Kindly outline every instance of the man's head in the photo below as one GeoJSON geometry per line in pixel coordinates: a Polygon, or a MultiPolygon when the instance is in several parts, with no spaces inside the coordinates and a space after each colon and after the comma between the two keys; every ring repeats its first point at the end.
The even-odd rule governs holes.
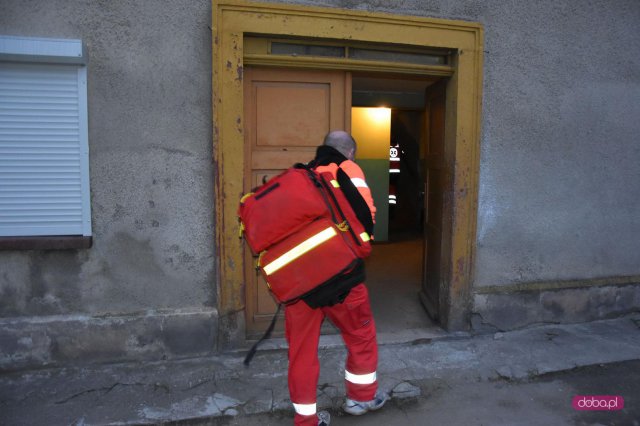
{"type": "Polygon", "coordinates": [[[325,137],[323,145],[330,146],[334,148],[344,155],[348,160],[354,160],[356,151],[356,143],[350,134],[344,131],[339,130],[329,132],[325,137]]]}

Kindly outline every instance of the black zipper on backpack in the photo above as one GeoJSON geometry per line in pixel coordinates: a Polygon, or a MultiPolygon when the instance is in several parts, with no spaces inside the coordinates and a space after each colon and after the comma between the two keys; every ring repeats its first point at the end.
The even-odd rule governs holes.
{"type": "Polygon", "coordinates": [[[253,197],[257,200],[258,200],[265,196],[280,186],[280,183],[276,182],[275,184],[267,188],[258,194],[253,197]]]}

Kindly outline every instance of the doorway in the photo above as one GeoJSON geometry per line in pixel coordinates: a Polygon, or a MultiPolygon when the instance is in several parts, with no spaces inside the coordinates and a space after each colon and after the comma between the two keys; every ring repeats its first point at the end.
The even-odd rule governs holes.
{"type": "MultiPolygon", "coordinates": [[[[339,9],[264,3],[257,4],[240,0],[213,0],[212,14],[213,94],[213,152],[215,171],[216,278],[212,284],[217,288],[219,349],[238,347],[247,337],[247,288],[243,242],[237,238],[239,227],[236,214],[238,202],[244,191],[246,169],[252,167],[245,153],[244,142],[247,125],[244,121],[244,71],[253,66],[280,68],[355,72],[398,73],[406,75],[446,77],[446,126],[444,146],[448,147],[441,159],[453,174],[446,177],[451,184],[440,197],[447,211],[447,225],[442,234],[441,276],[438,280],[438,316],[441,325],[448,330],[463,330],[468,328],[472,293],[472,271],[477,215],[477,202],[481,107],[483,34],[482,26],[476,23],[339,9]],[[316,41],[322,46],[305,48],[302,53],[279,53],[268,40],[273,37],[316,41]],[[426,50],[448,51],[446,64],[416,61],[415,52],[422,59],[426,50]],[[247,37],[259,37],[262,42],[249,46],[247,37]],[[398,47],[403,53],[395,56],[387,54],[398,47]],[[386,53],[380,56],[378,46],[386,53]]],[[[280,48],[288,49],[290,43],[285,42],[280,48]]]]}
{"type": "MultiPolygon", "coordinates": [[[[354,73],[352,80],[352,106],[358,108],[390,108],[389,154],[386,167],[388,172],[387,184],[383,191],[383,195],[378,197],[379,210],[387,212],[377,224],[376,234],[383,237],[375,241],[372,255],[367,261],[367,285],[370,291],[372,307],[378,331],[383,336],[405,333],[409,330],[422,332],[439,330],[437,322],[428,315],[420,296],[427,279],[426,238],[425,229],[426,219],[425,186],[426,178],[425,161],[429,134],[429,121],[426,116],[426,90],[436,82],[435,78],[410,78],[400,75],[387,75],[354,73]]],[[[365,144],[367,140],[358,140],[359,144],[365,144]]],[[[440,267],[431,261],[431,267],[440,267]]],[[[374,179],[372,185],[379,181],[374,179]]]]}
{"type": "MultiPolygon", "coordinates": [[[[440,247],[428,247],[429,234],[427,228],[441,232],[442,226],[432,218],[442,219],[442,214],[427,214],[425,193],[431,142],[434,134],[443,135],[445,113],[441,111],[436,115],[430,113],[430,87],[439,85],[437,78],[422,78],[388,74],[371,75],[346,71],[316,71],[287,68],[247,67],[244,73],[244,142],[245,158],[244,193],[248,191],[297,162],[310,161],[328,129],[352,129],[358,144],[356,160],[364,170],[377,207],[376,239],[372,256],[366,261],[372,306],[380,332],[393,335],[436,326],[425,310],[424,298],[419,294],[432,294],[437,287],[429,278],[440,276],[440,261],[429,257],[440,252],[440,247]]],[[[276,309],[276,305],[261,275],[256,271],[250,251],[245,246],[246,321],[248,338],[259,336],[269,323],[276,309]]],[[[276,334],[283,334],[282,318],[276,328],[276,334]]],[[[326,335],[336,332],[330,325],[323,330],[326,335]]],[[[430,244],[439,244],[442,238],[437,234],[430,244]]],[[[442,188],[437,188],[430,193],[443,193],[442,188]]],[[[431,299],[431,305],[437,307],[437,300],[431,299]]]]}

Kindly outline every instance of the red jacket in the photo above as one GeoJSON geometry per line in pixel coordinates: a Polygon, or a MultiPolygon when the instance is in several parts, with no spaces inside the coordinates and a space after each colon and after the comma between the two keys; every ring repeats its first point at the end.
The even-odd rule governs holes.
{"type": "Polygon", "coordinates": [[[375,217],[376,209],[370,188],[368,186],[365,180],[364,171],[354,162],[348,159],[342,162],[339,165],[335,163],[331,163],[328,165],[322,165],[315,168],[318,173],[329,172],[336,178],[338,166],[350,177],[352,182],[367,204],[371,213],[374,224],[375,222],[375,217]]]}

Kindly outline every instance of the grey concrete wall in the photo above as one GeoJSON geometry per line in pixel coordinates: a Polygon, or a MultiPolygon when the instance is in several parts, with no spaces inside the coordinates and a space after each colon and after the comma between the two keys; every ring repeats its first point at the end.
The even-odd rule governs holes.
{"type": "Polygon", "coordinates": [[[83,39],[89,53],[88,88],[91,199],[94,246],[89,250],[0,252],[0,366],[32,355],[47,364],[63,363],[67,360],[95,360],[96,335],[103,339],[101,345],[110,347],[109,355],[96,358],[113,360],[211,353],[215,348],[216,308],[211,102],[211,5],[209,0],[155,1],[3,0],[0,6],[0,34],[41,37],[83,39]],[[199,335],[191,339],[177,339],[167,329],[183,328],[183,336],[199,335]],[[188,327],[199,331],[188,334],[188,327]]]}
{"type": "Polygon", "coordinates": [[[604,1],[571,2],[515,2],[502,13],[492,10],[492,20],[486,23],[486,48],[484,113],[476,285],[482,286],[545,280],[577,279],[640,274],[640,167],[640,146],[637,142],[640,128],[640,34],[636,24],[640,18],[640,3],[633,1],[604,1]]]}
{"type": "MultiPolygon", "coordinates": [[[[0,365],[52,364],[97,359],[90,336],[99,335],[115,345],[109,359],[153,358],[208,353],[214,347],[216,323],[213,181],[211,134],[211,81],[210,0],[171,1],[3,0],[0,6],[0,34],[83,39],[90,55],[89,73],[90,155],[94,247],[88,250],[60,251],[0,252],[0,365]],[[176,339],[181,333],[164,333],[164,324],[176,324],[171,330],[195,330],[192,338],[176,339]]],[[[640,143],[640,53],[640,4],[635,0],[540,1],[404,0],[298,0],[291,3],[475,21],[485,25],[485,50],[479,208],[475,278],[476,290],[526,283],[640,275],[640,143]]],[[[547,300],[565,300],[544,305],[542,290],[533,296],[475,294],[474,311],[491,322],[525,324],[542,320],[579,320],[589,316],[561,315],[571,309],[572,290],[563,289],[547,300]],[[542,310],[538,316],[513,319],[500,313],[510,306],[542,310]]],[[[591,300],[637,298],[638,289],[616,291],[583,289],[591,300]]],[[[635,308],[622,302],[607,312],[620,312],[635,308]]]]}
{"type": "Polygon", "coordinates": [[[640,285],[589,285],[581,287],[550,289],[538,289],[513,292],[475,293],[473,300],[474,306],[470,324],[475,332],[491,332],[517,329],[539,324],[580,322],[600,320],[628,315],[638,311],[640,306],[640,285]]]}

